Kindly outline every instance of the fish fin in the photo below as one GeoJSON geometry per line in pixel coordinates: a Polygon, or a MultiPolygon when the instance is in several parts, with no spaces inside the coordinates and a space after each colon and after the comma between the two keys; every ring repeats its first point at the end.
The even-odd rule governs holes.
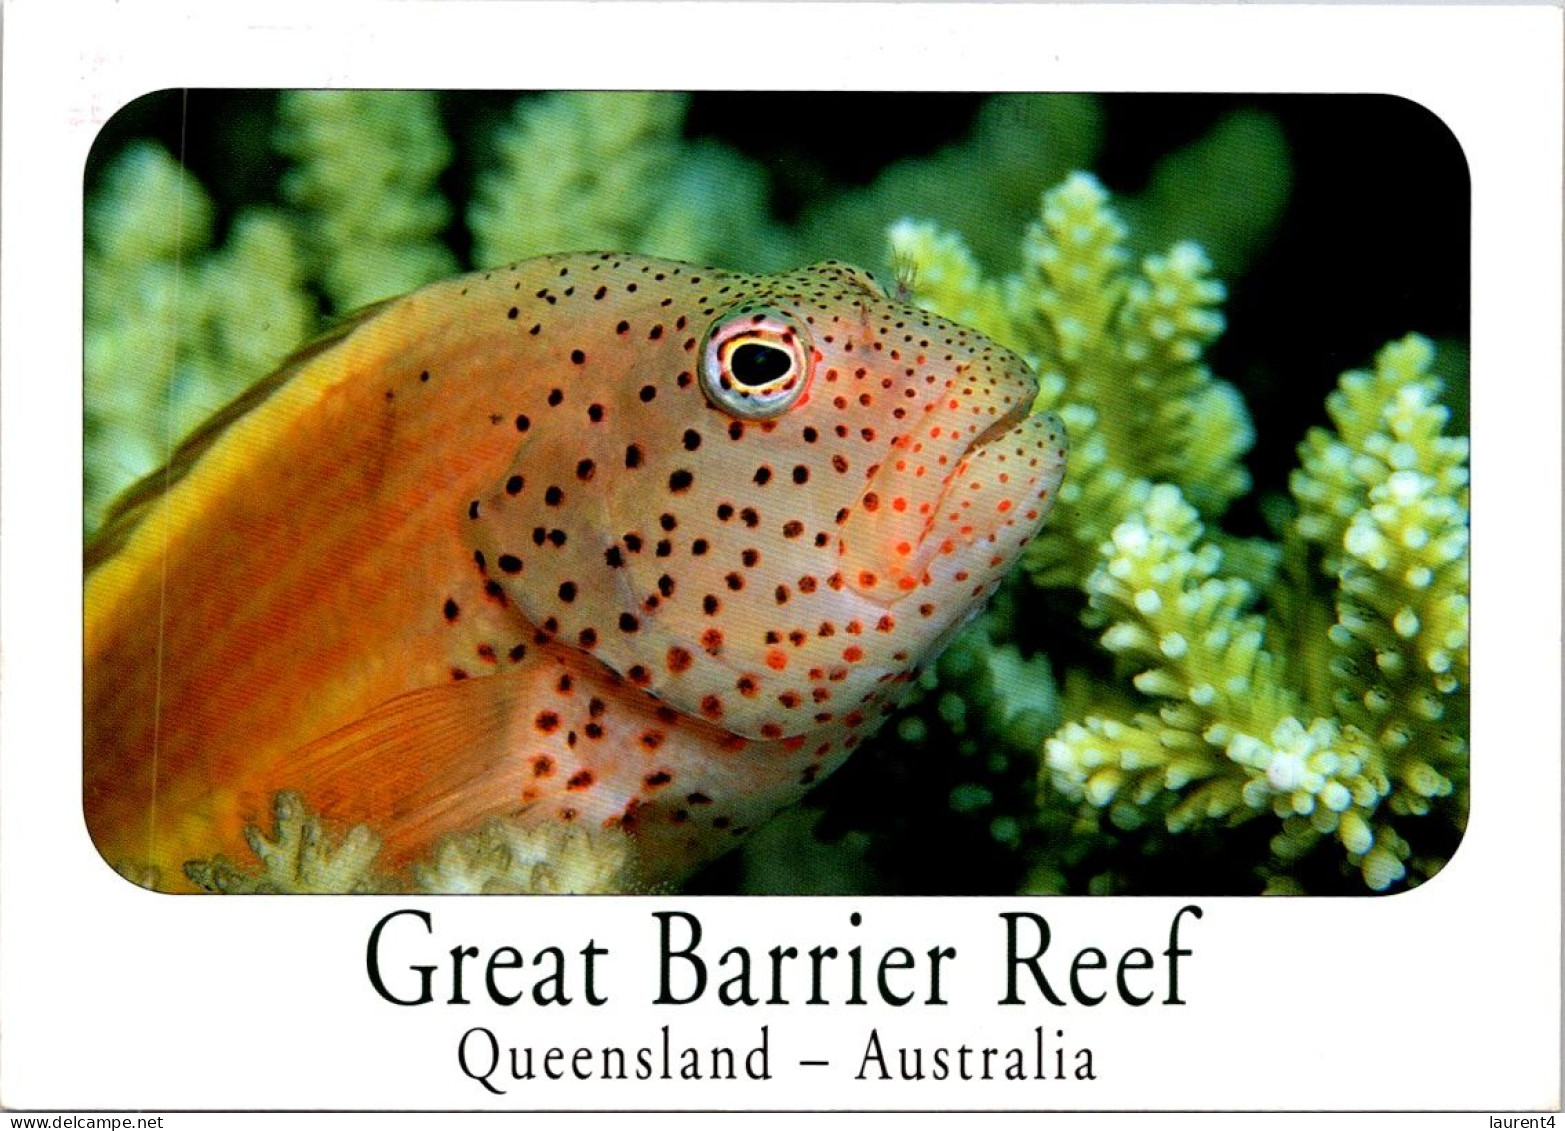
{"type": "Polygon", "coordinates": [[[311,808],[336,823],[368,825],[384,842],[382,861],[395,868],[427,852],[432,844],[447,833],[474,826],[488,817],[514,815],[527,806],[522,796],[525,762],[517,754],[511,726],[518,702],[525,700],[527,673],[510,673],[460,680],[400,695],[353,722],[295,751],[270,776],[274,782],[242,799],[242,808],[251,818],[265,816],[276,788],[299,791],[311,808]]]}
{"type": "Polygon", "coordinates": [[[185,477],[207,451],[213,447],[229,428],[265,403],[305,365],[351,335],[397,299],[393,298],[373,303],[347,315],[293,352],[266,376],[260,379],[204,422],[175,448],[167,464],[140,478],[113,501],[84,551],[84,568],[87,572],[116,554],[156,503],[185,477]]]}

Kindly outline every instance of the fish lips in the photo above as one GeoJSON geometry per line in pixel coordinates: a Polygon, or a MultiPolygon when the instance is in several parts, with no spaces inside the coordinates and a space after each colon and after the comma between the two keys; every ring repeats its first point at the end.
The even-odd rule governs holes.
{"type": "Polygon", "coordinates": [[[863,597],[888,606],[943,582],[974,583],[973,593],[998,579],[1045,521],[1064,474],[1069,446],[1062,421],[1052,413],[1029,413],[1030,397],[1016,401],[984,429],[964,439],[954,413],[942,414],[917,440],[905,439],[895,446],[867,485],[840,535],[839,548],[845,582],[863,597]]]}

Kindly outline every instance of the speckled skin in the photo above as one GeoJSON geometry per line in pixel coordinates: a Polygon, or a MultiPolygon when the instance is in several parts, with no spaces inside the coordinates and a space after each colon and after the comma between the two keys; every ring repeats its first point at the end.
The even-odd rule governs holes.
{"type": "Polygon", "coordinates": [[[172,888],[186,859],[243,852],[242,827],[265,822],[273,791],[292,788],[332,821],[366,823],[386,841],[381,862],[395,869],[427,854],[436,839],[494,816],[577,824],[633,842],[631,886],[667,884],[714,856],[831,771],[894,709],[900,687],[972,616],[1045,517],[1065,466],[1064,432],[1053,416],[1026,416],[1035,385],[1023,362],[972,332],[887,298],[867,273],[830,263],[760,278],[623,255],[557,255],[433,285],[380,307],[301,361],[176,458],[165,492],[142,489],[112,522],[87,579],[85,804],[90,832],[106,858],[155,865],[172,888]],[[792,353],[793,369],[764,414],[714,345],[753,327],[764,347],[792,353]]]}

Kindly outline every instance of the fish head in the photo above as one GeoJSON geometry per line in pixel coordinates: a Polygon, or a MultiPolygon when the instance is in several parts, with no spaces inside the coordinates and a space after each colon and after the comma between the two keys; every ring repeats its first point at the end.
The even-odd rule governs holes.
{"type": "Polygon", "coordinates": [[[480,555],[539,630],[590,651],[619,674],[683,712],[749,738],[780,739],[870,719],[981,606],[1050,510],[1064,469],[1067,440],[1056,417],[1029,414],[1037,383],[1023,360],[971,330],[889,297],[867,272],[832,262],[765,277],[665,268],[653,282],[638,263],[636,293],[594,311],[595,331],[578,324],[554,349],[560,364],[544,382],[507,479],[471,508],[480,555]]]}

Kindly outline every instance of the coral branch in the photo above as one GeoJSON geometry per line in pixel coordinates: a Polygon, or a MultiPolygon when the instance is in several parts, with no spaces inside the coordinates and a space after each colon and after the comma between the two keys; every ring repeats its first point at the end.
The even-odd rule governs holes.
{"type": "Polygon", "coordinates": [[[452,148],[441,127],[435,94],[419,91],[290,91],[281,95],[277,147],[296,162],[282,183],[285,196],[300,209],[311,266],[339,313],[412,289],[456,270],[455,259],[439,239],[451,216],[450,206],[435,188],[436,180],[451,160],[452,148]]]}
{"type": "Polygon", "coordinates": [[[1057,833],[1061,803],[1107,814],[1117,831],[1146,830],[1149,816],[1171,833],[1272,818],[1278,829],[1255,873],[1273,890],[1300,890],[1293,873],[1324,840],[1332,837],[1372,890],[1406,880],[1411,849],[1398,822],[1438,813],[1445,828],[1460,827],[1465,815],[1467,640],[1467,441],[1446,436],[1429,344],[1414,336],[1386,348],[1372,373],[1348,373],[1327,403],[1336,431],[1312,430],[1292,485],[1299,513],[1283,517],[1283,543],[1235,538],[1212,526],[1251,484],[1240,460],[1255,439],[1243,400],[1204,365],[1203,353],[1223,329],[1223,290],[1199,246],[1185,242],[1132,266],[1128,232],[1095,179],[1077,173],[1048,193],[1023,241],[1023,270],[999,282],[987,279],[960,236],[904,219],[889,230],[893,258],[907,265],[919,302],[972,324],[1027,354],[1041,374],[1038,407],[1058,409],[1072,433],[1073,463],[1053,523],[1028,549],[1024,563],[1035,584],[1052,590],[1080,586],[1088,600],[1082,615],[1131,693],[1110,711],[1098,696],[1047,740],[1038,829],[1057,833]]]}
{"type": "Polygon", "coordinates": [[[87,207],[85,358],[85,525],[92,530],[110,499],[122,488],[165,461],[171,448],[191,429],[269,370],[311,331],[315,315],[290,226],[278,212],[258,207],[240,212],[222,249],[210,249],[213,206],[202,186],[160,146],[145,141],[128,146],[110,165],[87,207]]]}

